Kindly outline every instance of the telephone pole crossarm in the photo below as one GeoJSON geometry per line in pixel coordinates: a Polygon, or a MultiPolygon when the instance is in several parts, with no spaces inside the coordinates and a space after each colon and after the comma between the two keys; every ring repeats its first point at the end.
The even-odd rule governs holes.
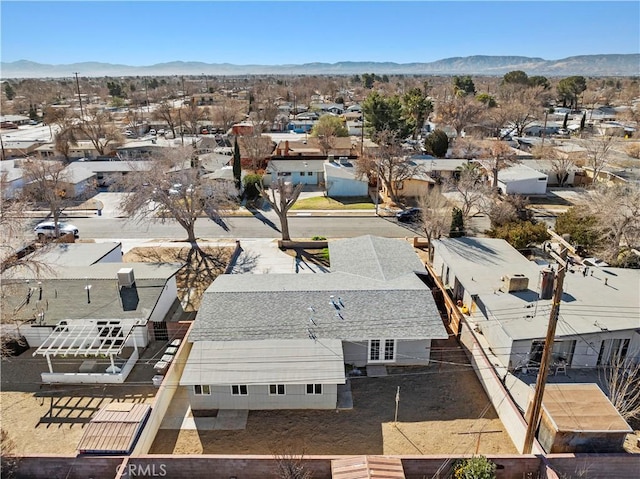
{"type": "Polygon", "coordinates": [[[552,300],[552,304],[542,358],[536,383],[533,400],[531,405],[527,419],[527,429],[523,449],[523,454],[531,454],[534,437],[540,420],[542,407],[542,402],[551,360],[557,322],[558,321],[560,305],[563,293],[563,284],[568,264],[567,261],[568,248],[563,248],[558,262],[558,271],[556,275],[556,283],[552,300]]]}

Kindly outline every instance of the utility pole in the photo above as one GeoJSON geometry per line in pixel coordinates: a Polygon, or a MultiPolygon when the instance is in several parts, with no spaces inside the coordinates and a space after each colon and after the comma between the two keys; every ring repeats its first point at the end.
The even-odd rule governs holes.
{"type": "Polygon", "coordinates": [[[81,114],[82,121],[84,121],[84,116],[82,103],[80,91],[78,76],[78,72],[74,72],[76,81],[77,89],[81,114]]]}
{"type": "Polygon", "coordinates": [[[540,420],[542,403],[554,342],[556,328],[563,291],[563,284],[567,266],[567,248],[564,246],[559,256],[553,253],[552,254],[558,261],[558,270],[555,280],[556,284],[555,286],[545,343],[539,371],[536,383],[533,400],[527,422],[527,429],[523,449],[523,454],[531,454],[533,442],[538,424],[540,420]]]}
{"type": "Polygon", "coordinates": [[[546,133],[547,123],[548,113],[549,113],[548,109],[545,109],[545,117],[543,130],[542,135],[542,139],[541,146],[543,149],[546,133]]]}

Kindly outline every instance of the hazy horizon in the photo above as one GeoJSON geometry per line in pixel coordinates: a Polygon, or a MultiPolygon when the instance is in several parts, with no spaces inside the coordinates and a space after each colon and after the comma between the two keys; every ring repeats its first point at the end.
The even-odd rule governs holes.
{"type": "Polygon", "coordinates": [[[255,65],[280,65],[313,63],[364,62],[427,63],[447,58],[479,55],[494,56],[522,56],[556,60],[572,56],[602,54],[632,54],[640,52],[640,1],[602,2],[581,1],[495,2],[434,2],[424,1],[402,2],[301,2],[279,1],[247,2],[110,1],[37,2],[2,0],[1,49],[3,63],[24,60],[54,65],[82,62],[99,62],[141,67],[174,61],[255,65]]]}

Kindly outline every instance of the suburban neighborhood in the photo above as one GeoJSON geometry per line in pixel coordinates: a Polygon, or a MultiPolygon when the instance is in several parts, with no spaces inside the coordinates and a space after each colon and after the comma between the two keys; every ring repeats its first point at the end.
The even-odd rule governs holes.
{"type": "Polygon", "coordinates": [[[626,75],[625,65],[637,65],[638,54],[577,56],[553,68],[538,58],[486,56],[458,60],[469,72],[428,73],[428,64],[363,63],[380,70],[362,69],[359,62],[320,73],[290,64],[270,73],[238,74],[231,63],[217,73],[201,62],[199,75],[188,71],[189,62],[128,74],[104,73],[126,65],[84,64],[86,70],[58,76],[54,64],[33,75],[6,75],[30,62],[3,63],[0,79],[0,189],[2,232],[0,256],[0,436],[3,478],[118,478],[149,477],[326,479],[351,478],[632,478],[640,469],[640,71],[626,75]]]}

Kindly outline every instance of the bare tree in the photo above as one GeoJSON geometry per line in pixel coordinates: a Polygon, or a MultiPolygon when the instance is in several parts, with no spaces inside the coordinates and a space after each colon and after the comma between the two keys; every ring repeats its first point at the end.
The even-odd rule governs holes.
{"type": "Polygon", "coordinates": [[[195,134],[199,133],[199,123],[207,117],[209,109],[205,107],[199,107],[193,102],[188,105],[188,107],[182,110],[181,115],[183,123],[187,129],[191,134],[195,134]]]}
{"type": "Polygon", "coordinates": [[[479,120],[481,113],[485,110],[485,106],[476,100],[470,95],[463,96],[453,95],[448,98],[438,103],[436,107],[436,121],[441,124],[450,126],[455,129],[457,138],[461,137],[463,131],[465,127],[479,120]]]}
{"type": "Polygon", "coordinates": [[[479,160],[482,165],[492,176],[492,188],[497,188],[499,171],[511,165],[516,160],[516,155],[512,148],[506,142],[498,140],[488,140],[483,143],[484,148],[479,160]]]}
{"type": "Polygon", "coordinates": [[[285,182],[285,178],[278,178],[271,186],[270,191],[266,190],[262,184],[258,184],[257,187],[263,199],[265,199],[275,211],[280,221],[282,240],[291,240],[290,236],[288,222],[288,212],[297,200],[304,186],[302,183],[294,186],[290,183],[285,182]]]}
{"type": "Polygon", "coordinates": [[[595,136],[581,141],[581,145],[585,149],[584,158],[585,166],[586,166],[593,170],[593,183],[597,182],[600,172],[608,165],[610,155],[614,146],[617,142],[617,138],[610,135],[604,136],[595,136]]]}
{"type": "Polygon", "coordinates": [[[97,110],[85,113],[85,118],[82,118],[78,126],[78,128],[91,142],[98,154],[102,156],[106,154],[108,145],[114,147],[123,144],[123,137],[113,123],[110,114],[104,111],[97,110]]]}
{"type": "Polygon", "coordinates": [[[196,220],[205,216],[219,221],[221,209],[229,206],[237,193],[233,187],[221,186],[203,179],[200,170],[196,168],[194,158],[195,150],[190,146],[167,149],[162,156],[152,160],[131,163],[135,171],[123,177],[121,187],[127,192],[120,206],[121,210],[134,221],[149,220],[163,223],[170,219],[176,221],[187,233],[186,241],[192,244],[192,248],[198,248],[195,228],[196,220]]]}
{"type": "Polygon", "coordinates": [[[384,130],[378,134],[378,139],[379,147],[376,153],[376,161],[378,174],[377,176],[388,191],[392,201],[397,204],[402,203],[400,193],[403,186],[403,182],[423,172],[423,167],[408,160],[404,155],[398,139],[392,131],[384,130]]]}
{"type": "MultiPolygon", "coordinates": [[[[185,240],[191,245],[186,254],[181,258],[185,263],[185,269],[181,271],[184,284],[195,285],[209,284],[224,266],[221,262],[220,255],[210,253],[199,245],[195,230],[196,222],[202,218],[208,218],[228,229],[221,217],[222,210],[234,204],[237,193],[233,185],[213,183],[203,178],[200,170],[196,167],[195,150],[190,146],[168,149],[163,156],[156,159],[132,163],[134,170],[122,179],[121,187],[127,194],[123,198],[119,208],[134,222],[148,221],[164,223],[168,221],[176,221],[185,231],[187,236],[185,240]]],[[[188,297],[188,301],[192,308],[197,298],[188,297]]]]}
{"type": "Polygon", "coordinates": [[[588,199],[583,202],[585,207],[589,214],[595,217],[601,233],[602,244],[604,245],[603,256],[611,262],[615,262],[623,248],[637,244],[640,239],[640,189],[637,185],[630,184],[599,185],[594,189],[589,191],[588,199]]]}
{"type": "Polygon", "coordinates": [[[448,189],[457,193],[463,218],[466,224],[474,209],[478,210],[482,210],[487,197],[489,193],[488,189],[481,177],[478,163],[470,163],[464,165],[459,171],[459,178],[451,180],[448,184],[448,189]]]}
{"type": "Polygon", "coordinates": [[[640,385],[640,363],[635,362],[616,356],[608,365],[604,367],[604,384],[609,398],[614,406],[625,420],[636,419],[640,419],[640,385]]]}
{"type": "Polygon", "coordinates": [[[451,224],[451,203],[443,196],[440,187],[434,187],[429,189],[426,193],[419,198],[418,204],[422,211],[422,228],[428,240],[428,256],[431,260],[433,252],[433,240],[438,239],[443,235],[449,231],[451,224]]]}
{"type": "Polygon", "coordinates": [[[33,202],[44,204],[49,210],[51,218],[55,225],[57,238],[59,233],[58,226],[61,215],[64,209],[73,203],[73,195],[68,192],[69,184],[67,166],[63,161],[57,160],[44,160],[28,159],[23,162],[22,167],[25,184],[23,191],[24,198],[33,202]]]}
{"type": "Polygon", "coordinates": [[[277,471],[277,477],[280,479],[312,479],[312,471],[305,469],[303,461],[303,456],[298,456],[287,454],[276,455],[277,471]]]}
{"type": "Polygon", "coordinates": [[[220,126],[225,133],[231,128],[233,124],[241,120],[244,116],[246,112],[247,106],[246,102],[231,98],[225,98],[216,105],[212,107],[212,120],[215,125],[220,126]]]}
{"type": "Polygon", "coordinates": [[[152,113],[152,119],[157,120],[165,121],[171,131],[174,139],[176,135],[176,127],[178,124],[178,110],[172,106],[169,102],[163,100],[158,106],[152,113]]]}
{"type": "Polygon", "coordinates": [[[254,172],[265,167],[266,161],[273,151],[273,144],[270,137],[262,135],[261,125],[254,125],[253,131],[250,133],[245,135],[239,136],[239,144],[243,153],[243,157],[248,158],[251,162],[251,167],[254,172]]]}

